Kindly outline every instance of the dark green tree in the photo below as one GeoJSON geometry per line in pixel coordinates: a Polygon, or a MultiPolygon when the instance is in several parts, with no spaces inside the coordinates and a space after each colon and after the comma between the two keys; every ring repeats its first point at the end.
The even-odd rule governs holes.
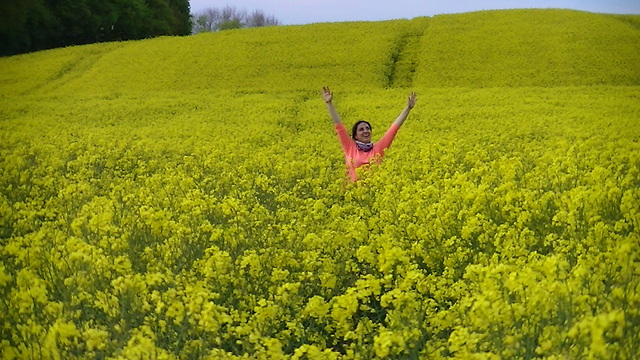
{"type": "Polygon", "coordinates": [[[191,33],[191,20],[189,0],[19,0],[0,0],[0,55],[4,56],[58,47],[108,41],[132,40],[167,35],[187,35],[191,33]]]}

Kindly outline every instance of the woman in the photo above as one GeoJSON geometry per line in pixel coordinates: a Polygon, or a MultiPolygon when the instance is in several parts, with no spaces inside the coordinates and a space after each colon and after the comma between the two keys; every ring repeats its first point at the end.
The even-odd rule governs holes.
{"type": "Polygon", "coordinates": [[[371,126],[367,121],[361,120],[355,123],[352,129],[352,133],[350,138],[332,102],[333,98],[333,94],[328,87],[323,87],[322,91],[322,95],[332,119],[344,154],[349,176],[352,182],[357,180],[356,169],[362,165],[369,164],[372,158],[376,158],[378,163],[384,154],[384,150],[389,147],[395,136],[398,130],[405,120],[414,106],[416,101],[416,96],[414,92],[410,94],[406,106],[387,131],[379,141],[375,144],[371,142],[371,126]]]}

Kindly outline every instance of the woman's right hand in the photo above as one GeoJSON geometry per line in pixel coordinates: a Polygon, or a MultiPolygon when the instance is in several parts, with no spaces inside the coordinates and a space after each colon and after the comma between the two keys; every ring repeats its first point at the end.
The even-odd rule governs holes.
{"type": "Polygon", "coordinates": [[[333,95],[329,88],[327,87],[323,87],[322,95],[325,102],[326,103],[331,103],[332,101],[333,95]]]}

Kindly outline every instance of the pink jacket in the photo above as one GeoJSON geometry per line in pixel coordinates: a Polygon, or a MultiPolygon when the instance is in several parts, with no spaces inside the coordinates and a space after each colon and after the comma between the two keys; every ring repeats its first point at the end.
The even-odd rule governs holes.
{"type": "Polygon", "coordinates": [[[368,152],[358,150],[354,141],[349,135],[346,129],[342,123],[335,125],[335,127],[342,149],[345,155],[345,160],[349,176],[352,182],[356,181],[357,177],[355,169],[365,164],[369,164],[371,159],[377,157],[377,162],[378,164],[384,154],[384,150],[390,146],[397,133],[399,126],[394,123],[390,127],[379,141],[375,143],[373,149],[368,152]]]}

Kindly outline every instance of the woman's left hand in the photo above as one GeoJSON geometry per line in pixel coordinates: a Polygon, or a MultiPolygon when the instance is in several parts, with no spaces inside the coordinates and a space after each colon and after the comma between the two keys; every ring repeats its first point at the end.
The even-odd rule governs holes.
{"type": "Polygon", "coordinates": [[[416,96],[415,92],[412,92],[409,97],[407,103],[407,107],[412,110],[415,105],[416,100],[416,96]]]}

